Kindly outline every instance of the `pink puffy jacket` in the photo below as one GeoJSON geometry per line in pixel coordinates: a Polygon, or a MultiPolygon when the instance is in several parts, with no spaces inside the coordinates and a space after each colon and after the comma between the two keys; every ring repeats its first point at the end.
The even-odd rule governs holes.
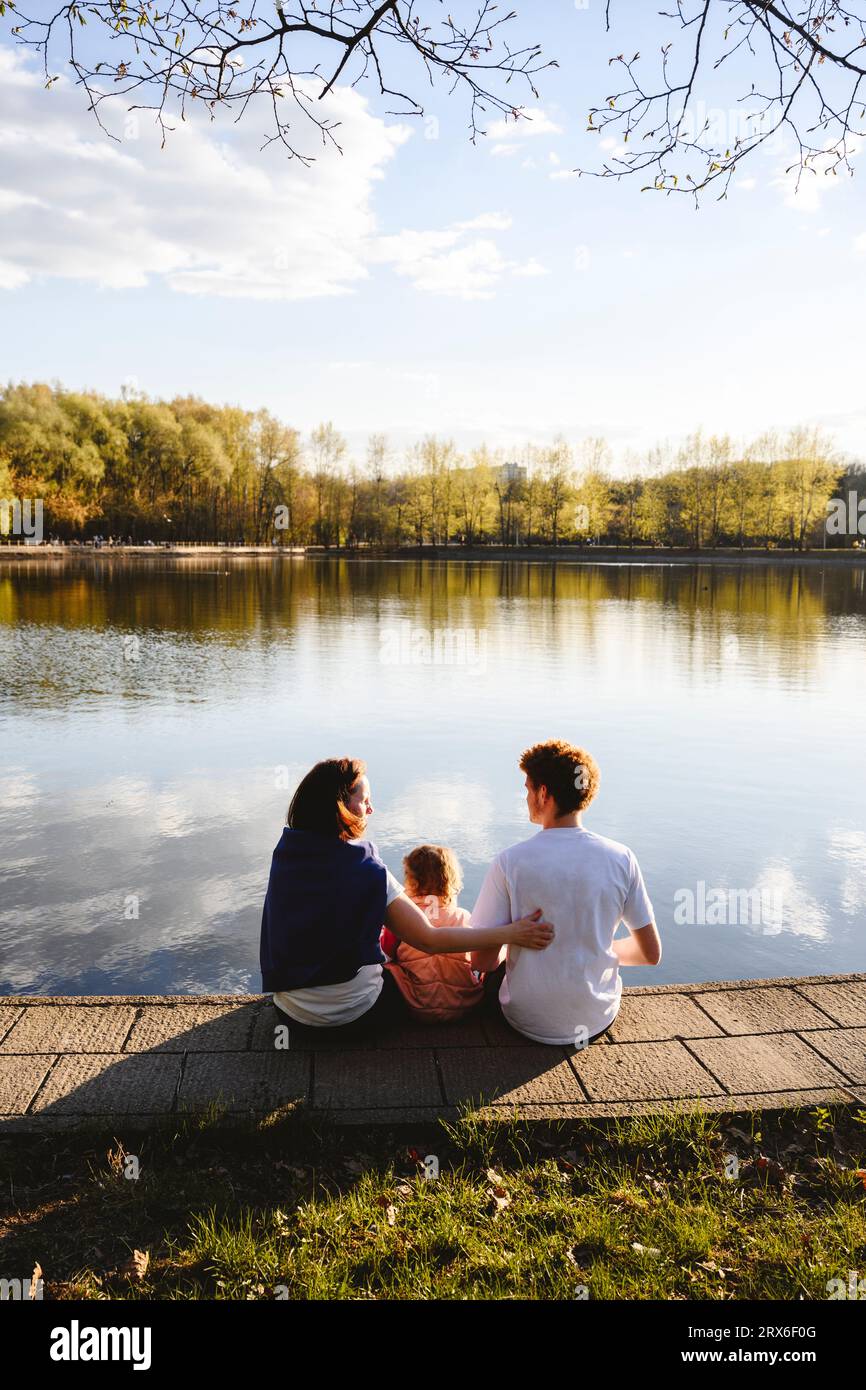
{"type": "MultiPolygon", "coordinates": [[[[481,1001],[484,992],[472,973],[468,954],[428,954],[401,941],[398,946],[396,960],[384,966],[393,976],[413,1015],[418,1021],[441,1022],[453,1020],[481,1001]]],[[[427,914],[432,926],[463,927],[470,925],[470,913],[459,907],[449,911],[441,909],[435,915],[427,914]]],[[[413,899],[423,912],[428,899],[413,899]]]]}

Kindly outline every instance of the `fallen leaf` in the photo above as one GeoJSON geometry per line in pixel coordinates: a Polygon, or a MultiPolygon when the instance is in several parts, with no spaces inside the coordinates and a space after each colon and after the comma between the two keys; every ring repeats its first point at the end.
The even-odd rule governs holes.
{"type": "Polygon", "coordinates": [[[122,1268],[121,1273],[137,1278],[140,1281],[144,1279],[149,1265],[149,1252],[145,1252],[135,1249],[128,1262],[122,1268]]]}
{"type": "Polygon", "coordinates": [[[493,1206],[493,1215],[496,1216],[510,1204],[511,1197],[498,1174],[490,1168],[487,1173],[494,1185],[488,1189],[488,1196],[493,1206]]]}

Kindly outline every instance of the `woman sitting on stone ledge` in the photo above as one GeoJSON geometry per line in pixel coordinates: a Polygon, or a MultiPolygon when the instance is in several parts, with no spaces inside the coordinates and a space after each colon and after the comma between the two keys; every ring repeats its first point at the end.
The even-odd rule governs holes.
{"type": "Polygon", "coordinates": [[[274,992],[274,1003],[283,1019],[291,1020],[294,1032],[337,1028],[355,1033],[407,1015],[403,996],[384,965],[379,939],[383,923],[401,940],[427,953],[458,952],[508,944],[543,950],[553,938],[553,927],[540,920],[540,908],[528,916],[499,927],[433,927],[382,861],[374,844],[361,838],[373,809],[365,764],[356,759],[331,759],[316,764],[296,788],[280,842],[274,850],[261,926],[260,957],[263,991],[274,992]]]}

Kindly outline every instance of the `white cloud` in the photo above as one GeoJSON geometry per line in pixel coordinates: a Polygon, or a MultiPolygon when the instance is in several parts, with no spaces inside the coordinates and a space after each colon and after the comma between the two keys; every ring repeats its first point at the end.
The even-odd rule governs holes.
{"type": "Polygon", "coordinates": [[[518,276],[535,277],[545,275],[549,273],[548,269],[539,262],[536,257],[531,257],[528,262],[514,268],[513,273],[518,276]]]}
{"type": "Polygon", "coordinates": [[[391,265],[397,274],[409,278],[417,289],[433,294],[470,299],[489,298],[505,275],[533,275],[545,272],[533,258],[524,265],[507,259],[493,238],[470,236],[475,231],[503,231],[511,227],[511,217],[502,213],[486,213],[439,230],[405,230],[398,234],[379,238],[371,253],[373,260],[391,265]]]}
{"type": "Polygon", "coordinates": [[[338,135],[345,154],[325,146],[310,169],[288,159],[278,143],[261,152],[261,132],[254,117],[243,123],[192,117],[176,125],[161,151],[158,128],[141,112],[128,116],[118,100],[102,108],[107,127],[125,136],[119,144],[100,131],[80,96],[64,78],[47,93],[32,66],[21,54],[0,47],[0,286],[12,290],[38,278],[64,276],[111,288],[139,288],[160,276],[175,291],[283,300],[343,294],[368,275],[369,248],[377,230],[371,204],[375,185],[410,132],[406,126],[389,125],[370,114],[365,99],[349,88],[333,92],[322,114],[341,122],[338,135]]]}
{"type": "Polygon", "coordinates": [[[509,267],[495,242],[489,239],[480,239],[445,253],[403,258],[395,263],[396,273],[410,277],[416,288],[432,293],[470,299],[489,298],[495,286],[509,267]]]}
{"type": "Polygon", "coordinates": [[[540,135],[557,135],[562,133],[562,128],[554,122],[541,107],[535,108],[523,108],[522,115],[517,119],[504,119],[493,122],[485,133],[497,141],[517,141],[540,135]]]}
{"type": "Polygon", "coordinates": [[[0,259],[0,290],[14,290],[22,287],[30,280],[27,272],[6,260],[0,259]]]}
{"type": "Polygon", "coordinates": [[[496,210],[441,228],[381,235],[371,206],[375,185],[410,132],[406,126],[388,125],[371,114],[363,97],[351,89],[337,89],[323,105],[322,116],[340,122],[339,137],[344,154],[325,146],[309,169],[289,159],[278,143],[261,152],[258,124],[190,118],[178,123],[161,150],[158,129],[137,113],[130,116],[117,100],[101,109],[107,126],[125,137],[117,143],[101,132],[76,91],[62,80],[48,93],[23,55],[0,47],[0,289],[13,290],[48,276],[81,279],[104,288],[139,289],[160,278],[177,293],[284,300],[348,294],[378,266],[387,266],[425,292],[471,299],[488,298],[504,275],[542,273],[533,261],[523,266],[506,258],[491,234],[509,230],[512,217],[496,210]]]}
{"type": "Polygon", "coordinates": [[[509,214],[499,213],[486,213],[467,221],[460,222],[454,225],[461,231],[480,230],[508,230],[512,224],[512,219],[509,214]]]}
{"type": "MultiPolygon", "coordinates": [[[[770,185],[782,191],[785,206],[808,213],[815,213],[821,209],[823,198],[829,193],[848,184],[852,175],[841,166],[835,173],[832,169],[836,159],[830,146],[827,151],[802,171],[798,163],[780,171],[770,185]]],[[[863,141],[851,137],[848,141],[848,157],[853,160],[862,148],[863,141]]]]}

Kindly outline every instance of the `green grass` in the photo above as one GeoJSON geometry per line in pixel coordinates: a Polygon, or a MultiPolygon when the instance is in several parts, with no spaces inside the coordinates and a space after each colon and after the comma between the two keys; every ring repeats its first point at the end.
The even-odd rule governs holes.
{"type": "Polygon", "coordinates": [[[26,1278],[39,1262],[47,1298],[364,1299],[827,1299],[827,1281],[857,1269],[866,1278],[866,1109],[837,1107],[732,1116],[693,1110],[619,1120],[530,1124],[508,1116],[494,1123],[467,1112],[456,1124],[392,1131],[332,1128],[301,1110],[272,1116],[262,1124],[229,1125],[217,1111],[146,1136],[88,1133],[46,1137],[13,1136],[0,1142],[2,1277],[26,1278]],[[441,1176],[427,1180],[418,1159],[436,1154],[441,1176]],[[135,1249],[150,1257],[143,1275],[128,1265],[135,1249]],[[141,1162],[137,1180],[123,1176],[129,1153],[141,1162]],[[736,1179],[725,1175],[730,1153],[740,1162],[736,1179]]]}

